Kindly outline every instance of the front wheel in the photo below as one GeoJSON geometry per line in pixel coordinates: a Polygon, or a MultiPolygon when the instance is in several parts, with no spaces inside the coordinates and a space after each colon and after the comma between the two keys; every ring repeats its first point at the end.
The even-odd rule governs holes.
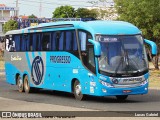
{"type": "Polygon", "coordinates": [[[75,98],[78,100],[80,100],[84,99],[84,96],[81,91],[81,85],[79,81],[77,79],[74,83],[74,90],[73,90],[75,98]]]}
{"type": "Polygon", "coordinates": [[[118,101],[125,101],[127,99],[128,95],[117,95],[116,97],[118,101]]]}

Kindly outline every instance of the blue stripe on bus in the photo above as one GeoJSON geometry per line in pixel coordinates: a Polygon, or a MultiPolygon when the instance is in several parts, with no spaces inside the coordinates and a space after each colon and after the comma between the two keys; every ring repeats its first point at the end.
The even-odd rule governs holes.
{"type": "Polygon", "coordinates": [[[35,53],[33,51],[32,53],[32,57],[34,60],[35,56],[35,53]]]}
{"type": "Polygon", "coordinates": [[[41,55],[41,52],[38,52],[38,54],[41,58],[42,53],[41,55]]]}
{"type": "Polygon", "coordinates": [[[26,52],[26,57],[29,69],[31,70],[31,65],[29,57],[28,52],[26,52]]]}

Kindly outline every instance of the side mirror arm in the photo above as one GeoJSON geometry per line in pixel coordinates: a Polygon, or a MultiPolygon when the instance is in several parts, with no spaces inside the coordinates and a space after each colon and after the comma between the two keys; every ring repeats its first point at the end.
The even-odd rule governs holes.
{"type": "Polygon", "coordinates": [[[101,48],[100,43],[91,39],[87,40],[94,45],[94,52],[96,57],[99,57],[101,54],[101,48]]]}
{"type": "Polygon", "coordinates": [[[157,55],[157,44],[156,46],[155,42],[145,39],[144,38],[145,43],[149,44],[151,47],[151,51],[153,55],[157,55]]]}

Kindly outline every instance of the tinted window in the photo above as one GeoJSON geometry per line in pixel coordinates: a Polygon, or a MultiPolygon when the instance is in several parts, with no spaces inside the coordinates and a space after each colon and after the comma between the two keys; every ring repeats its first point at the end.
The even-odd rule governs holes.
{"type": "Polygon", "coordinates": [[[42,36],[42,51],[46,51],[50,50],[50,44],[51,46],[50,42],[50,39],[51,33],[43,33],[42,36]]]}

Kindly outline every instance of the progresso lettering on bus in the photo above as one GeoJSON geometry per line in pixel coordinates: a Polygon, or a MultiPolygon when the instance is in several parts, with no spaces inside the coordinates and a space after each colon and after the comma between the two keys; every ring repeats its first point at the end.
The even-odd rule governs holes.
{"type": "Polygon", "coordinates": [[[71,62],[71,57],[69,56],[50,56],[50,62],[57,63],[66,63],[64,64],[69,63],[71,62]]]}

